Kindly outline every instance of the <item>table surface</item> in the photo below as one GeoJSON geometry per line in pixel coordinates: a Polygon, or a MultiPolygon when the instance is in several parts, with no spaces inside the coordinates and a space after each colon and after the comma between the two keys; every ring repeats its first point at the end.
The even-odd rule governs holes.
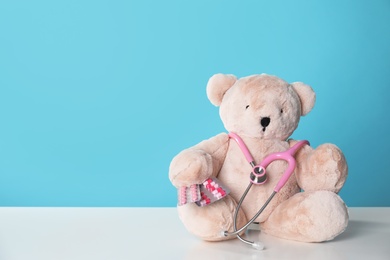
{"type": "Polygon", "coordinates": [[[36,208],[2,207],[0,211],[0,260],[37,259],[41,260],[50,259],[84,259],[116,259],[221,259],[390,259],[390,208],[349,208],[350,220],[349,225],[345,232],[332,241],[321,243],[303,243],[280,239],[268,235],[258,231],[250,231],[249,236],[254,239],[258,239],[267,247],[262,251],[258,251],[247,246],[236,239],[223,242],[204,242],[188,233],[180,222],[175,208],[36,208]]]}

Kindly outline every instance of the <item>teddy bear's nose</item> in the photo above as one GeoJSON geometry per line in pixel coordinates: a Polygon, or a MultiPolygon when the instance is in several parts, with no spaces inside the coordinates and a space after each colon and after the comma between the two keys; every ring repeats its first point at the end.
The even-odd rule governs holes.
{"type": "Polygon", "coordinates": [[[263,126],[264,131],[265,129],[270,123],[270,118],[268,117],[263,117],[260,122],[261,124],[261,126],[263,126]]]}

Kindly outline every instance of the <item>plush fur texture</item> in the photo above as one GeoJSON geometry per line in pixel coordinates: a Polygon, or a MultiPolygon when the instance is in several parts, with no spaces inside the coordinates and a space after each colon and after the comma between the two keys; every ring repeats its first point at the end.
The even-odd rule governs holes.
{"type": "MultiPolygon", "coordinates": [[[[211,77],[207,85],[207,95],[211,103],[220,107],[220,116],[227,131],[236,133],[242,138],[257,163],[270,153],[283,151],[295,144],[295,140],[286,140],[297,127],[301,116],[305,115],[311,111],[315,102],[315,93],[311,87],[301,82],[289,83],[277,77],[264,74],[250,76],[238,79],[233,75],[217,74],[211,77]]],[[[263,231],[278,237],[305,242],[318,242],[331,240],[346,229],[348,222],[347,207],[337,194],[342,187],[347,177],[347,163],[341,150],[333,144],[323,144],[315,149],[305,145],[296,155],[297,166],[291,178],[258,218],[263,231]]],[[[209,177],[216,177],[230,189],[231,193],[224,199],[204,207],[199,207],[192,203],[178,207],[179,216],[187,229],[200,238],[210,241],[217,241],[232,238],[221,235],[224,230],[233,231],[233,214],[239,200],[248,184],[251,168],[235,141],[230,139],[226,133],[222,133],[180,152],[172,161],[169,170],[169,178],[175,187],[187,186],[201,183],[209,177]]],[[[238,216],[237,226],[240,227],[253,217],[272,192],[287,165],[285,161],[276,161],[267,168],[268,181],[263,185],[253,185],[244,202],[238,216]]]]}

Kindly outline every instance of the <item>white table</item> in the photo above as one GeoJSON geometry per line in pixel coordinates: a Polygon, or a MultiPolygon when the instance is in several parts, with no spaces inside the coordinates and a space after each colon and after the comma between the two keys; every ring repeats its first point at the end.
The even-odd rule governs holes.
{"type": "Polygon", "coordinates": [[[224,242],[204,242],[189,234],[185,229],[178,218],[176,208],[18,208],[2,207],[0,211],[0,260],[22,260],[98,259],[192,259],[196,260],[207,259],[368,259],[390,259],[390,208],[350,208],[350,223],[346,231],[333,241],[324,243],[302,243],[280,239],[252,230],[249,235],[255,239],[259,239],[267,248],[262,251],[257,251],[243,244],[236,239],[224,242]]]}

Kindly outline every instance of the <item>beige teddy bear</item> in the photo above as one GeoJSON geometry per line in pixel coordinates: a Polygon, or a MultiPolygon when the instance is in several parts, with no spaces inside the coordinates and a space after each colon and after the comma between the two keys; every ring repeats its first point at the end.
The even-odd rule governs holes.
{"type": "MultiPolygon", "coordinates": [[[[286,140],[297,127],[301,116],[305,115],[311,111],[315,102],[315,93],[311,87],[301,82],[289,83],[277,77],[264,74],[245,77],[238,79],[234,75],[216,74],[210,78],[207,87],[207,95],[212,104],[220,107],[220,116],[227,131],[237,134],[248,148],[256,163],[260,163],[268,154],[287,150],[298,141],[286,140]]],[[[297,164],[294,172],[283,188],[277,194],[257,219],[263,232],[282,238],[307,242],[318,242],[330,240],[344,231],[348,223],[347,207],[337,194],[343,186],[347,176],[347,165],[344,155],[338,147],[332,144],[323,144],[314,149],[307,144],[295,154],[297,164]]],[[[209,178],[216,178],[230,190],[230,194],[215,202],[203,207],[190,203],[178,207],[179,216],[188,231],[207,241],[216,241],[234,238],[234,236],[224,236],[223,231],[233,231],[233,218],[237,204],[248,185],[252,169],[236,142],[225,133],[221,133],[181,152],[172,160],[169,171],[169,177],[173,185],[178,188],[202,183],[209,178]]],[[[267,166],[267,180],[265,184],[252,186],[238,213],[237,220],[237,228],[242,227],[254,216],[273,191],[275,186],[287,167],[287,162],[278,160],[267,166]]]]}

